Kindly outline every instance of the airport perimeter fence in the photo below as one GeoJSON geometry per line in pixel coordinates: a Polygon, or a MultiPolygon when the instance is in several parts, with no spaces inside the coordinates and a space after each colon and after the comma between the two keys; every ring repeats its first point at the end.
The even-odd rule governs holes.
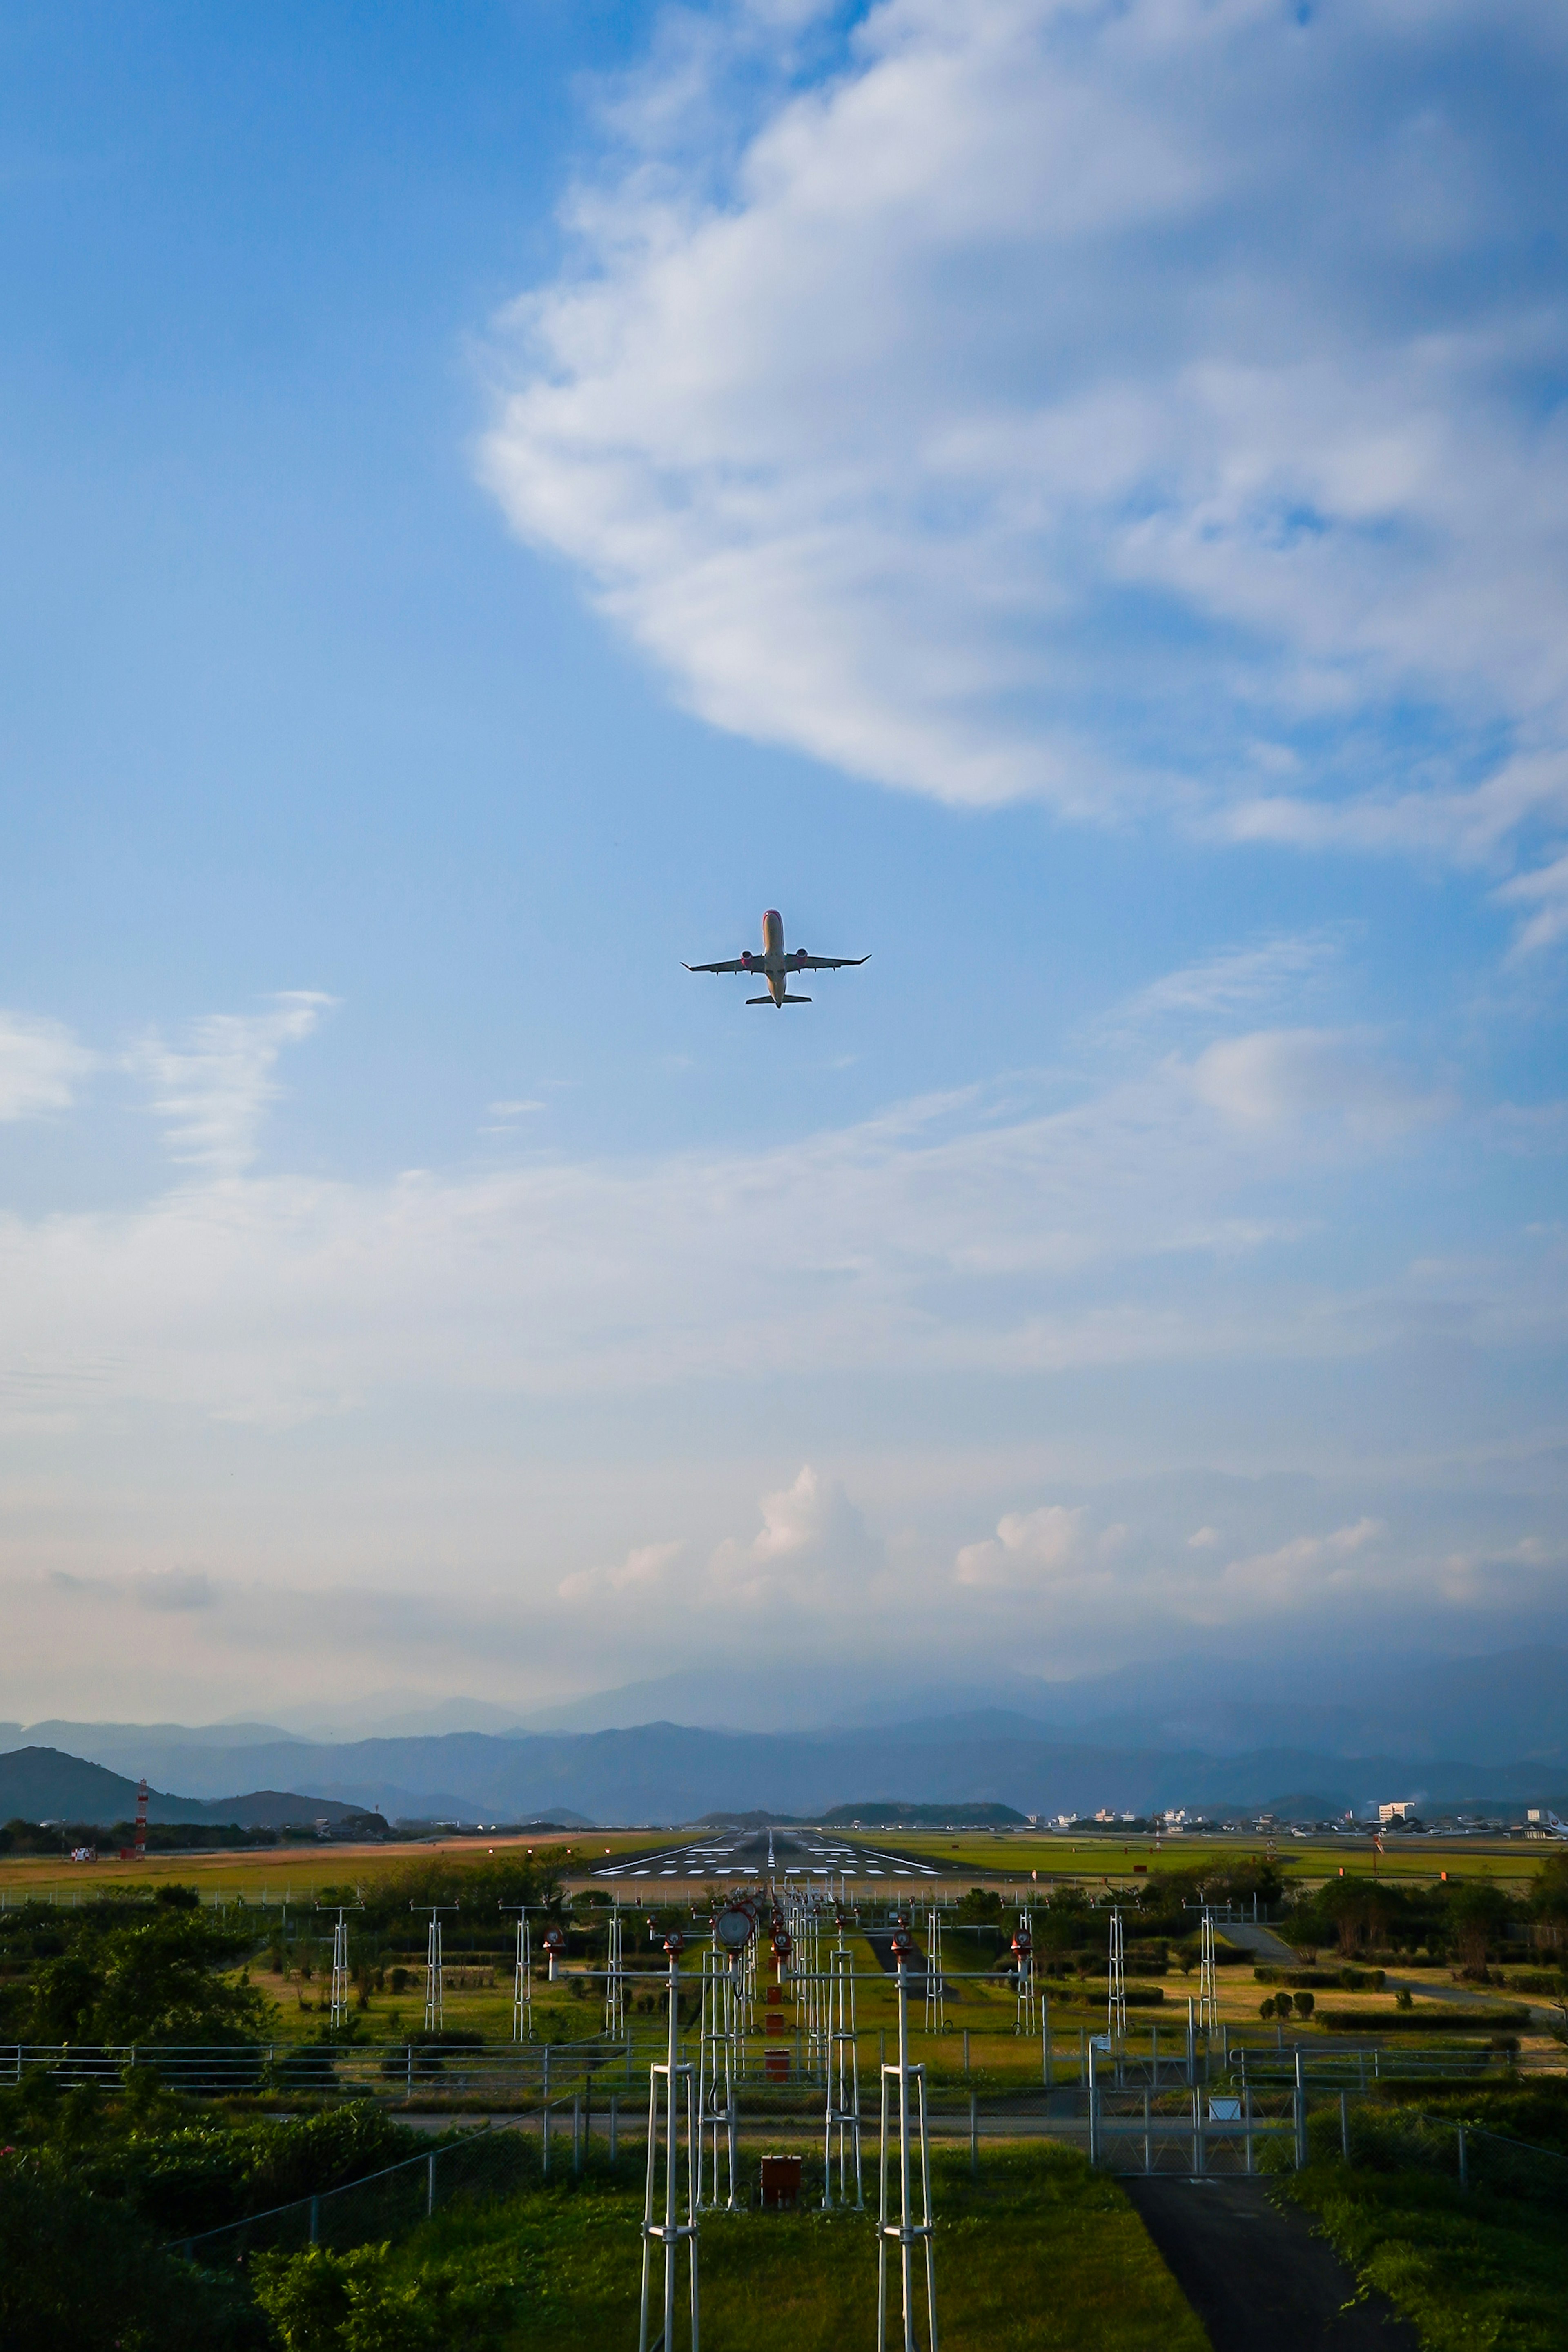
{"type": "MultiPolygon", "coordinates": [[[[1287,2090],[1104,2087],[993,2098],[936,2098],[928,2114],[933,2144],[967,2147],[977,2170],[983,2151],[1043,2141],[1075,2149],[1094,2167],[1115,2173],[1211,2178],[1272,2172],[1335,2158],[1359,2169],[1424,2171],[1560,2213],[1568,2206],[1568,2156],[1453,2119],[1366,2104],[1348,2091],[1312,2090],[1304,2082],[1287,2090]]],[[[622,2151],[639,2171],[646,2145],[643,2102],[612,2093],[595,2113],[591,2091],[580,2090],[516,2121],[484,2126],[363,2179],[172,2242],[170,2249],[209,2269],[240,2265],[257,2251],[298,2252],[316,2243],[339,2250],[396,2239],[455,2202],[488,2201],[517,2193],[557,2172],[613,2167],[622,2151]]],[[[801,2087],[758,2104],[743,2103],[738,2118],[740,2144],[750,2150],[785,2139],[809,2152],[821,2144],[822,2106],[801,2087]]],[[[862,2120],[864,2162],[875,2161],[876,2119],[868,2109],[862,2120]]]]}
{"type": "Polygon", "coordinates": [[[208,2270],[241,2265],[258,2252],[298,2252],[316,2244],[340,2251],[397,2239],[459,2199],[486,2201],[516,2192],[538,2176],[539,2159],[532,2137],[520,2125],[484,2126],[353,2182],[171,2242],[168,2249],[208,2270]]]}
{"type": "Polygon", "coordinates": [[[1415,2109],[1354,2105],[1345,2099],[1338,2114],[1314,2115],[1310,2125],[1311,2153],[1315,2157],[1334,2157],[1360,2168],[1383,2171],[1418,2170],[1443,2176],[1467,2189],[1479,2189],[1562,2211],[1568,2208],[1568,2154],[1489,2130],[1472,2122],[1428,2115],[1415,2109]]]}
{"type": "Polygon", "coordinates": [[[330,2095],[395,2101],[423,2094],[446,2098],[546,2101],[567,2086],[610,2075],[630,2081],[635,2062],[631,2037],[551,2043],[436,2041],[395,2043],[326,2042],[182,2046],[70,2044],[0,2046],[0,2087],[17,2087],[29,2074],[51,2074],[62,2087],[90,2081],[108,2090],[120,2084],[132,2070],[151,2070],[170,2089],[193,2095],[330,2095]]]}

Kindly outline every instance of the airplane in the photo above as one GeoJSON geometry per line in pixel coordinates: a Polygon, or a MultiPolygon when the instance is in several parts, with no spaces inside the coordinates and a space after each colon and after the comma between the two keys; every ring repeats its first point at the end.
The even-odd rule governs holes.
{"type": "Polygon", "coordinates": [[[748,1004],[772,1003],[781,1009],[787,1003],[811,1003],[811,998],[788,992],[788,978],[802,971],[832,970],[861,965],[869,961],[870,956],[854,959],[811,956],[803,949],[786,952],[782,918],[777,910],[766,910],[762,919],[763,953],[759,958],[746,950],[737,959],[682,967],[693,972],[746,973],[764,980],[768,993],[746,1000],[748,1004]]]}

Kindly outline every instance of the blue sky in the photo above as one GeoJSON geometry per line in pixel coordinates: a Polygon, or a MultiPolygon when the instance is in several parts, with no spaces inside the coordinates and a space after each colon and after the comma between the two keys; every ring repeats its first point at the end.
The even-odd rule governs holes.
{"type": "Polygon", "coordinates": [[[538,0],[530,7],[8,10],[0,30],[3,950],[0,971],[0,1545],[7,1714],[214,1715],[463,1692],[524,1706],[698,1660],[724,1674],[826,1658],[873,1675],[1087,1671],[1171,1646],[1281,1659],[1356,1639],[1460,1649],[1563,1621],[1563,978],[1568,927],[1568,361],[1563,18],[1548,5],[1029,0],[657,8],[538,0]],[[752,945],[766,905],[813,950],[873,956],[782,1017],[678,966],[752,945]]]}

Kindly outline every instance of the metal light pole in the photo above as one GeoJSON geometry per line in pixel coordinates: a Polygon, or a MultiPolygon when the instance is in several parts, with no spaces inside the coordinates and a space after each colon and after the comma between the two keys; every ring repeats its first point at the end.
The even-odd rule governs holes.
{"type": "Polygon", "coordinates": [[[691,2066],[678,2057],[680,1955],[684,1940],[678,1929],[672,1929],[664,1943],[669,1958],[667,2061],[650,2066],[649,2103],[639,2352],[651,2352],[650,2324],[653,2249],[656,2242],[664,2249],[664,2302],[662,2328],[656,2341],[664,2352],[674,2352],[675,2261],[683,2240],[690,2249],[690,2352],[699,2352],[699,2289],[695,2165],[699,2142],[695,2127],[691,2066]],[[655,2219],[661,2077],[664,2086],[664,2110],[666,2145],[663,2221],[655,2219]],[[686,2111],[687,2159],[684,2199],[679,2189],[682,2095],[686,2111]]]}
{"type": "Polygon", "coordinates": [[[410,1908],[428,1915],[430,1922],[427,1937],[425,2027],[426,2032],[439,2032],[444,2027],[444,1970],[440,1918],[443,1912],[459,1910],[460,1905],[423,1906],[411,1903],[410,1908]]]}
{"type": "Polygon", "coordinates": [[[508,1905],[499,1904],[497,1907],[504,1913],[515,1912],[518,1915],[515,1962],[512,2039],[517,2042],[533,2040],[531,1956],[531,1930],[528,1924],[528,1912],[532,1909],[544,1910],[546,1906],[508,1905]]]}
{"type": "Polygon", "coordinates": [[[908,2053],[908,1959],[912,1946],[907,1930],[902,1925],[894,1931],[892,1945],[897,1969],[897,2064],[882,2068],[878,2242],[878,2352],[887,2352],[887,2258],[890,2243],[899,2248],[904,2352],[917,2352],[914,2267],[914,2247],[923,2242],[925,2252],[926,2329],[923,2352],[937,2352],[934,2253],[925,2067],[910,2065],[908,2053]],[[889,2219],[890,2084],[896,2086],[898,2219],[889,2219]],[[911,2138],[911,2084],[916,2092],[915,2122],[919,2135],[919,2206],[916,2219],[911,2138]]]}
{"type": "Polygon", "coordinates": [[[1110,1912],[1107,2030],[1113,2051],[1119,2059],[1124,2042],[1126,2027],[1125,1973],[1124,1930],[1122,1916],[1118,1907],[1110,1912]]]}
{"type": "Polygon", "coordinates": [[[612,1895],[611,1915],[608,1926],[607,1975],[604,2011],[604,2030],[607,2036],[618,2039],[625,2032],[625,1997],[622,1921],[617,1899],[612,1895]]]}
{"type": "Polygon", "coordinates": [[[330,2023],[334,2032],[346,2020],[349,2009],[350,1989],[349,1948],[345,1913],[351,1908],[363,1908],[362,1905],[338,1906],[333,1933],[333,1948],[330,1990],[330,2023]]]}
{"type": "Polygon", "coordinates": [[[703,1956],[697,2095],[699,2139],[696,2170],[698,2205],[738,2209],[738,2112],[737,2105],[738,1972],[741,1957],[755,1933],[755,1924],[748,1913],[736,1906],[722,1912],[714,1922],[714,1949],[703,1956]],[[726,2169],[725,2195],[720,2194],[721,2163],[726,2169]]]}
{"type": "Polygon", "coordinates": [[[1212,1907],[1206,1906],[1201,1916],[1200,1966],[1198,2023],[1206,2037],[1218,2029],[1217,1969],[1214,1913],[1212,1907]]]}
{"type": "Polygon", "coordinates": [[[834,2135],[837,2131],[838,2204],[848,2205],[849,2172],[852,2163],[855,2210],[863,2210],[859,2070],[852,1954],[844,1946],[842,1916],[837,1919],[838,1945],[829,1957],[823,2207],[830,2208],[835,2203],[833,2186],[834,2135]]]}
{"type": "Polygon", "coordinates": [[[942,1970],[942,1916],[939,1904],[935,1897],[926,1914],[926,1954],[925,2029],[927,2033],[945,2032],[945,1986],[942,1970]]]}

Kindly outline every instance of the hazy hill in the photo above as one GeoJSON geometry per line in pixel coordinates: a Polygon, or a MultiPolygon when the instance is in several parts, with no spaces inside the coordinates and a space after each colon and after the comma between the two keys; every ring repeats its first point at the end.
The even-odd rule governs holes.
{"type": "MultiPolygon", "coordinates": [[[[0,1819],[70,1822],[108,1826],[134,1819],[138,1801],[138,1782],[53,1748],[31,1746],[0,1755],[0,1819]]],[[[246,1828],[281,1827],[286,1823],[340,1819],[359,1808],[346,1803],[286,1790],[256,1790],[212,1802],[149,1790],[148,1821],[163,1824],[234,1823],[246,1828]]]]}
{"type": "MultiPolygon", "coordinates": [[[[1486,1767],[1470,1759],[1432,1761],[1393,1750],[1349,1763],[1316,1750],[1280,1746],[1218,1757],[1196,1746],[1161,1752],[1053,1739],[1023,1717],[997,1710],[878,1729],[792,1734],[715,1732],[665,1723],[584,1735],[504,1737],[480,1733],[221,1751],[187,1746],[164,1751],[160,1775],[181,1788],[186,1809],[159,1819],[233,1819],[236,1785],[304,1780],[317,1794],[282,1799],[308,1818],[337,1807],[381,1811],[388,1818],[516,1822],[573,1814],[599,1822],[685,1823],[719,1809],[820,1818],[856,1790],[861,1804],[1004,1805],[1026,1813],[1090,1813],[1103,1807],[1140,1815],[1169,1805],[1249,1811],[1271,1802],[1281,1790],[1311,1790],[1327,1812],[1401,1796],[1428,1801],[1552,1801],[1568,1785],[1568,1772],[1528,1761],[1486,1767]]],[[[77,1811],[80,1801],[54,1782],[49,1799],[12,1802],[0,1781],[0,1804],[35,1818],[77,1811]]],[[[105,1774],[97,1801],[123,1819],[131,1780],[105,1774]]]]}

